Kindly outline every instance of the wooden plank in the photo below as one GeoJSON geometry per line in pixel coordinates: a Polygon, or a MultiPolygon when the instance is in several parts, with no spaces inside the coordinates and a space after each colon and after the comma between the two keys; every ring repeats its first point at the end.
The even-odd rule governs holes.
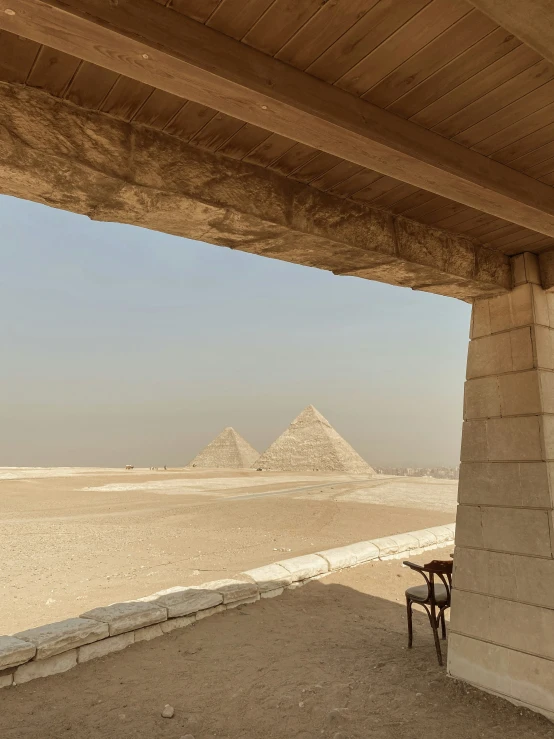
{"type": "Polygon", "coordinates": [[[471,47],[464,53],[451,60],[443,67],[403,95],[387,108],[392,112],[406,118],[413,116],[487,67],[500,59],[522,44],[518,39],[499,28],[471,47]]]}
{"type": "Polygon", "coordinates": [[[540,252],[551,250],[554,245],[554,239],[543,237],[535,241],[531,241],[523,245],[519,244],[514,246],[505,247],[503,251],[507,256],[512,256],[520,253],[523,251],[531,251],[535,253],[542,253],[540,252]]]}
{"type": "Polygon", "coordinates": [[[451,230],[457,230],[458,226],[463,225],[468,222],[474,222],[481,214],[477,210],[470,208],[466,208],[457,212],[456,212],[434,221],[434,225],[443,228],[451,230]]]}
{"type": "Polygon", "coordinates": [[[501,0],[471,0],[472,4],[501,25],[520,38],[544,57],[554,63],[554,25],[552,21],[553,8],[551,0],[501,0]]]}
{"type": "Polygon", "coordinates": [[[549,159],[554,155],[554,125],[548,127],[550,132],[551,140],[546,144],[536,149],[532,150],[528,153],[510,162],[510,166],[514,167],[520,171],[527,172],[528,169],[549,159]]]}
{"type": "Polygon", "coordinates": [[[532,91],[542,86],[554,78],[554,69],[550,64],[543,60],[497,87],[441,122],[432,129],[449,138],[454,137],[487,118],[532,91]]]}
{"type": "Polygon", "coordinates": [[[154,89],[150,86],[127,77],[120,76],[111,89],[105,99],[102,105],[101,110],[113,116],[127,121],[131,120],[152,93],[154,89]]]}
{"type": "Polygon", "coordinates": [[[536,111],[521,118],[515,122],[497,131],[486,138],[481,140],[471,148],[487,156],[493,156],[497,151],[505,149],[507,146],[515,144],[538,130],[544,130],[545,126],[551,123],[553,119],[554,109],[554,101],[536,111]]]}
{"type": "Polygon", "coordinates": [[[250,152],[247,156],[243,157],[244,161],[260,165],[268,168],[271,164],[282,156],[295,145],[295,141],[277,134],[272,134],[250,152]]]}
{"type": "Polygon", "coordinates": [[[313,158],[294,172],[292,176],[294,180],[307,184],[320,177],[341,163],[341,161],[338,157],[322,152],[313,158]]]}
{"type": "Polygon", "coordinates": [[[453,202],[451,202],[441,207],[436,209],[428,213],[419,215],[417,219],[419,221],[426,224],[433,225],[458,213],[467,213],[467,208],[465,205],[453,202]]]}
{"type": "Polygon", "coordinates": [[[267,10],[271,5],[274,0],[223,0],[206,22],[207,25],[233,38],[238,40],[242,39],[255,23],[267,10]]]}
{"type": "Polygon", "coordinates": [[[452,203],[449,199],[435,195],[434,197],[424,202],[412,207],[402,213],[407,217],[412,218],[416,220],[425,217],[429,214],[434,212],[439,209],[452,203]]]}
{"type": "Polygon", "coordinates": [[[295,143],[289,150],[271,164],[270,168],[286,176],[292,175],[298,169],[316,157],[320,152],[316,149],[301,143],[295,143]]]}
{"type": "Polygon", "coordinates": [[[111,71],[87,62],[83,62],[76,73],[66,92],[65,97],[76,105],[93,109],[98,109],[101,105],[117,80],[119,75],[111,71]]]}
{"type": "Polygon", "coordinates": [[[133,119],[134,121],[159,130],[163,130],[177,113],[181,110],[184,104],[183,99],[159,89],[155,89],[135,115],[133,119]]]}
{"type": "Polygon", "coordinates": [[[551,237],[542,236],[531,232],[527,238],[519,240],[516,242],[512,242],[506,247],[509,252],[513,249],[515,254],[523,247],[534,250],[538,247],[552,246],[554,243],[554,239],[551,237]]]}
{"type": "Polygon", "coordinates": [[[468,13],[395,69],[362,96],[380,107],[388,107],[397,100],[418,86],[428,78],[493,31],[498,29],[496,25],[476,10],[468,13]]]}
{"type": "Polygon", "coordinates": [[[333,188],[338,186],[354,175],[367,171],[355,164],[342,160],[339,164],[315,179],[310,183],[312,187],[325,191],[333,192],[333,188]]]}
{"type": "Polygon", "coordinates": [[[539,254],[552,251],[554,244],[552,241],[545,245],[540,245],[533,248],[533,252],[539,254]]]}
{"type": "Polygon", "coordinates": [[[354,174],[342,182],[339,183],[328,191],[342,197],[351,197],[357,192],[358,192],[377,180],[382,178],[382,174],[371,170],[363,169],[363,170],[354,174]]]}
{"type": "MultiPolygon", "coordinates": [[[[415,186],[424,188],[448,198],[549,235],[554,233],[554,200],[550,187],[395,116],[181,15],[146,0],[135,0],[131,3],[107,4],[101,0],[13,0],[14,16],[0,12],[0,27],[26,35],[36,41],[42,40],[132,78],[274,132],[279,135],[415,186]]],[[[0,0],[0,10],[6,8],[8,0],[0,0]]]]}
{"type": "Polygon", "coordinates": [[[4,31],[0,32],[0,79],[6,82],[23,84],[26,80],[40,49],[40,44],[4,31]]]}
{"type": "Polygon", "coordinates": [[[435,194],[420,189],[415,193],[406,197],[394,204],[392,208],[393,211],[398,214],[402,214],[407,211],[413,208],[419,207],[436,198],[435,194]]]}
{"type": "Polygon", "coordinates": [[[540,58],[535,52],[523,45],[520,45],[505,56],[499,59],[440,97],[432,103],[428,105],[412,116],[410,120],[426,128],[433,129],[440,123],[452,116],[521,72],[540,62],[540,58]]]}
{"type": "Polygon", "coordinates": [[[554,170],[554,159],[552,156],[551,158],[527,168],[526,172],[531,176],[535,178],[540,178],[548,174],[554,170]]]}
{"type": "Polygon", "coordinates": [[[205,126],[190,139],[191,144],[207,149],[211,151],[215,151],[229,140],[244,125],[242,121],[225,115],[221,113],[217,113],[205,126]]]}
{"type": "Polygon", "coordinates": [[[540,181],[550,186],[554,184],[554,173],[550,173],[540,178],[540,181]]]}
{"type": "Polygon", "coordinates": [[[520,228],[511,224],[509,224],[505,221],[501,219],[494,219],[491,221],[483,224],[466,230],[467,236],[473,236],[480,238],[497,230],[502,228],[509,227],[513,229],[520,228]]]}
{"type": "Polygon", "coordinates": [[[334,83],[363,59],[430,2],[430,0],[406,0],[402,2],[395,0],[381,0],[368,12],[323,53],[318,56],[305,70],[311,74],[330,83],[334,83]]]}
{"type": "Polygon", "coordinates": [[[349,0],[347,4],[339,2],[327,2],[321,6],[319,11],[300,29],[276,55],[276,58],[280,59],[299,69],[304,70],[319,57],[339,38],[351,28],[381,0],[349,0]]]}
{"type": "Polygon", "coordinates": [[[44,90],[55,96],[62,96],[66,90],[70,83],[81,62],[76,57],[55,49],[49,47],[43,46],[39,52],[27,79],[27,83],[33,87],[44,90]]]}
{"type": "MultiPolygon", "coordinates": [[[[487,116],[486,118],[455,136],[454,140],[466,146],[474,148],[482,153],[489,154],[493,152],[487,144],[482,144],[483,152],[479,145],[490,137],[527,118],[539,110],[542,117],[543,126],[552,121],[550,114],[551,110],[551,105],[554,100],[554,79],[539,88],[506,105],[495,114],[487,116]]],[[[529,132],[523,128],[521,136],[529,132]]],[[[518,136],[517,128],[513,138],[518,136]]],[[[554,78],[554,66],[551,72],[554,78]]]]}
{"type": "Polygon", "coordinates": [[[211,120],[216,115],[216,111],[208,107],[192,101],[186,101],[178,113],[169,121],[164,130],[168,133],[176,136],[184,140],[188,140],[211,120]]]}
{"type": "Polygon", "coordinates": [[[209,18],[219,5],[222,0],[156,0],[164,4],[169,5],[170,8],[197,21],[203,23],[209,18]]]}
{"type": "Polygon", "coordinates": [[[482,240],[486,243],[491,244],[496,248],[502,249],[507,244],[514,240],[528,235],[529,231],[520,227],[516,228],[515,227],[509,230],[507,228],[502,230],[502,234],[499,230],[485,236],[482,240]]]}
{"type": "Polygon", "coordinates": [[[366,55],[360,62],[345,73],[335,84],[354,94],[362,96],[398,66],[420,50],[470,12],[470,8],[464,0],[434,0],[376,48],[366,55]]]}
{"type": "Polygon", "coordinates": [[[505,236],[501,238],[497,238],[490,242],[497,248],[502,248],[523,247],[532,244],[541,238],[540,234],[535,233],[524,230],[523,229],[521,234],[514,234],[505,236]]]}
{"type": "Polygon", "coordinates": [[[420,191],[420,189],[408,184],[402,183],[384,193],[372,201],[374,205],[385,208],[391,208],[399,201],[404,199],[408,196],[420,191]]]}
{"type": "Polygon", "coordinates": [[[219,152],[236,159],[241,159],[246,156],[261,143],[269,138],[271,134],[266,130],[250,124],[244,124],[241,129],[218,149],[219,152]]]}
{"type": "Polygon", "coordinates": [[[455,229],[457,233],[468,233],[474,229],[490,226],[492,224],[497,220],[487,214],[483,214],[481,213],[462,222],[456,224],[455,229]]]}
{"type": "Polygon", "coordinates": [[[495,160],[508,163],[518,169],[521,168],[516,164],[512,164],[546,145],[554,140],[554,122],[518,140],[495,152],[492,156],[495,160]]]}
{"type": "Polygon", "coordinates": [[[519,226],[514,224],[507,224],[502,227],[489,229],[479,238],[485,243],[493,243],[495,239],[503,237],[510,234],[521,233],[523,229],[519,226]]]}
{"type": "Polygon", "coordinates": [[[291,2],[291,0],[275,0],[272,4],[245,35],[242,40],[249,45],[265,53],[273,56],[289,41],[296,31],[304,25],[309,18],[313,16],[322,5],[322,0],[304,0],[300,2],[291,2]]]}
{"type": "Polygon", "coordinates": [[[367,202],[372,202],[384,194],[394,189],[401,184],[399,181],[387,176],[382,176],[366,187],[352,195],[352,199],[367,202]]]}

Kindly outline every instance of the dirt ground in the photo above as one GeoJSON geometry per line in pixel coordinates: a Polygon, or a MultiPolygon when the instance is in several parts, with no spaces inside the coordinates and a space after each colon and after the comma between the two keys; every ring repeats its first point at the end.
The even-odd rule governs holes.
{"type": "Polygon", "coordinates": [[[0,468],[0,633],[10,633],[76,615],[97,606],[142,596],[176,585],[197,584],[277,560],[366,539],[452,522],[455,517],[456,482],[381,476],[271,473],[176,470],[161,471],[133,470],[0,468]]]}
{"type": "MultiPolygon", "coordinates": [[[[370,564],[338,573],[276,598],[222,613],[150,642],[139,643],[122,652],[80,666],[67,673],[0,691],[0,736],[5,739],[180,739],[188,734],[197,739],[434,739],[552,739],[553,725],[544,718],[448,679],[437,663],[428,620],[422,615],[416,618],[414,649],[408,651],[403,590],[418,579],[416,574],[394,561],[370,564]],[[159,715],[167,702],[175,708],[174,719],[164,719],[159,715]]],[[[447,558],[450,549],[431,553],[432,557],[447,558]]],[[[414,559],[428,562],[429,553],[414,559]]]]}

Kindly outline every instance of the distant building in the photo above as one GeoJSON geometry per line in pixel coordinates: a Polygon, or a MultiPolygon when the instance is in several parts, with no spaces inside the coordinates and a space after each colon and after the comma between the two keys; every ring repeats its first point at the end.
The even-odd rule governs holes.
{"type": "Polygon", "coordinates": [[[261,456],[253,465],[256,469],[282,471],[295,471],[299,472],[320,471],[373,474],[374,470],[336,431],[331,424],[310,404],[295,418],[287,429],[261,456]]]}
{"type": "Polygon", "coordinates": [[[259,452],[254,449],[246,440],[231,427],[227,427],[189,463],[189,467],[221,469],[249,469],[259,456],[259,452]]]}
{"type": "Polygon", "coordinates": [[[459,467],[380,467],[375,470],[381,474],[385,474],[403,476],[407,476],[422,477],[426,476],[438,479],[459,479],[459,467]]]}

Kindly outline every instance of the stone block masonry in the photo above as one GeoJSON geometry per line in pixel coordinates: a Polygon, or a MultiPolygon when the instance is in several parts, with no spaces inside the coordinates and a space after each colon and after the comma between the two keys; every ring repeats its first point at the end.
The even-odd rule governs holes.
{"type": "Polygon", "coordinates": [[[453,592],[448,668],[449,674],[554,718],[554,304],[554,294],[542,289],[538,258],[530,253],[512,258],[514,290],[501,297],[475,301],[473,308],[465,390],[453,592]]]}
{"type": "Polygon", "coordinates": [[[468,300],[504,293],[512,287],[508,257],[464,236],[445,231],[305,185],[253,164],[207,151],[164,133],[97,112],[88,111],[25,86],[0,85],[0,116],[1,138],[0,179],[2,193],[84,214],[96,220],[122,222],[290,262],[468,300]]]}
{"type": "Polygon", "coordinates": [[[0,638],[0,670],[13,667],[26,662],[33,658],[36,653],[36,646],[14,636],[5,636],[0,638]]]}
{"type": "Polygon", "coordinates": [[[67,671],[72,668],[77,664],[77,650],[73,649],[57,655],[43,660],[32,661],[22,665],[17,668],[14,674],[14,684],[21,684],[41,677],[45,677],[67,671]]]}
{"type": "Polygon", "coordinates": [[[287,587],[292,583],[292,576],[289,571],[279,564],[271,564],[266,566],[261,567],[247,571],[243,574],[253,580],[258,588],[260,593],[263,593],[287,587]]]}
{"type": "Polygon", "coordinates": [[[107,624],[94,621],[88,618],[75,618],[20,632],[14,636],[28,642],[36,647],[36,660],[44,659],[83,645],[109,637],[109,628],[107,624]]]}
{"type": "Polygon", "coordinates": [[[222,601],[225,605],[230,603],[239,602],[259,595],[257,586],[248,580],[224,579],[208,583],[203,587],[218,592],[222,597],[222,601]]]}
{"type": "Polygon", "coordinates": [[[167,610],[152,603],[136,602],[117,603],[106,607],[96,608],[81,615],[81,619],[91,619],[108,625],[110,637],[167,620],[167,610]]]}
{"type": "Polygon", "coordinates": [[[178,586],[134,600],[92,609],[78,617],[24,631],[12,636],[0,636],[0,689],[67,671],[78,664],[109,656],[139,642],[149,641],[230,609],[247,606],[266,598],[272,598],[333,572],[368,562],[400,557],[444,546],[453,542],[455,526],[450,524],[419,531],[349,545],[293,558],[240,573],[234,578],[209,582],[199,586],[178,586]]]}
{"type": "Polygon", "coordinates": [[[5,687],[9,687],[13,685],[13,671],[0,671],[0,689],[5,687]]]}
{"type": "Polygon", "coordinates": [[[205,585],[200,586],[180,587],[175,587],[155,594],[151,596],[147,596],[144,600],[166,609],[168,618],[174,618],[191,614],[206,609],[213,607],[223,602],[223,597],[220,592],[205,585]]]}
{"type": "Polygon", "coordinates": [[[115,652],[122,650],[134,643],[135,639],[135,632],[132,631],[108,638],[98,642],[81,647],[78,654],[78,662],[80,663],[103,657],[115,652]]]}
{"type": "Polygon", "coordinates": [[[293,582],[301,581],[327,573],[329,570],[329,565],[325,558],[317,554],[312,554],[288,559],[278,563],[291,574],[293,582]]]}

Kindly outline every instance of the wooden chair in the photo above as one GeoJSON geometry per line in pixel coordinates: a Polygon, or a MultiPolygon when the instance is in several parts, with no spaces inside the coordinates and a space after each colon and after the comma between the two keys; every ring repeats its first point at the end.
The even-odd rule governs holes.
{"type": "Polygon", "coordinates": [[[446,561],[435,560],[423,566],[407,561],[402,564],[420,573],[426,581],[425,585],[409,587],[406,592],[409,643],[407,647],[412,648],[413,638],[412,607],[414,603],[422,606],[427,613],[433,631],[439,666],[443,664],[440,642],[438,633],[439,621],[442,628],[442,640],[446,639],[445,611],[451,605],[451,594],[453,561],[446,561]],[[435,582],[436,575],[440,582],[435,582]]]}

